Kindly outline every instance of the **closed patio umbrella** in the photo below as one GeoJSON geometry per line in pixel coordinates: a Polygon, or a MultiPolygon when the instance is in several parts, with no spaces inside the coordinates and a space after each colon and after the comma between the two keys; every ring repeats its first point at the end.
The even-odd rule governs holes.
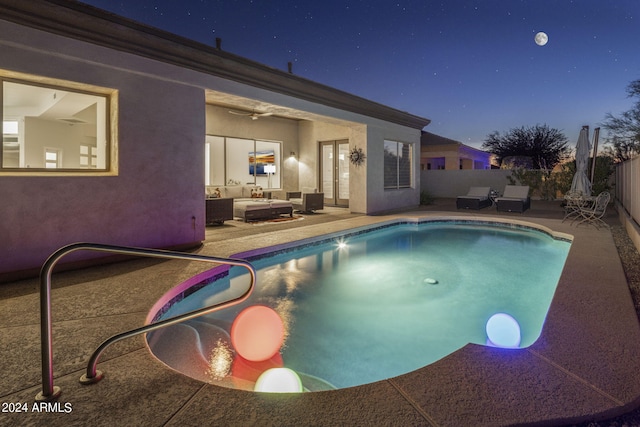
{"type": "Polygon", "coordinates": [[[572,181],[571,190],[573,192],[580,192],[585,195],[591,195],[591,184],[587,176],[587,168],[591,146],[588,139],[588,127],[584,126],[581,131],[577,142],[575,160],[576,158],[576,171],[572,181]]]}

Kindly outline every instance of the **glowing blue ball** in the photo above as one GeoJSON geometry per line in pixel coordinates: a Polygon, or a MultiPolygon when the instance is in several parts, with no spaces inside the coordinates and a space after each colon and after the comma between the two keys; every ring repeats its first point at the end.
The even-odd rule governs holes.
{"type": "Polygon", "coordinates": [[[279,392],[283,393],[292,392],[302,392],[303,388],[302,383],[299,377],[293,370],[286,368],[271,368],[260,375],[255,385],[254,390],[260,392],[279,392]]]}
{"type": "Polygon", "coordinates": [[[486,331],[489,342],[489,344],[497,347],[510,348],[518,348],[521,341],[521,333],[519,324],[513,317],[505,313],[496,313],[487,322],[486,327],[486,331]]]}

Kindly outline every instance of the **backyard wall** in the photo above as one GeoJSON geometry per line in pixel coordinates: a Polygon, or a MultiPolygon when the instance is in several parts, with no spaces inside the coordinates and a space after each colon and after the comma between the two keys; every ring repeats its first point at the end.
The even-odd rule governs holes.
{"type": "Polygon", "coordinates": [[[640,252],[640,156],[634,159],[626,161],[616,166],[616,181],[615,192],[620,220],[637,248],[640,252]]]}
{"type": "Polygon", "coordinates": [[[482,187],[490,187],[502,194],[504,191],[505,186],[509,184],[507,177],[511,175],[511,170],[493,169],[491,170],[425,170],[421,171],[420,181],[422,191],[426,191],[431,197],[450,198],[454,198],[460,195],[465,195],[471,186],[482,187]]]}

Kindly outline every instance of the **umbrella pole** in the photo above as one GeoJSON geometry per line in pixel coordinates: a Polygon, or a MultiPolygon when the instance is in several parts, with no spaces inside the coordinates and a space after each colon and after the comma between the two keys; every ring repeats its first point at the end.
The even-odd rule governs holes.
{"type": "Polygon", "coordinates": [[[593,185],[595,173],[597,154],[599,135],[600,128],[598,127],[594,129],[593,155],[592,164],[590,178],[591,187],[593,187],[593,185]]]}

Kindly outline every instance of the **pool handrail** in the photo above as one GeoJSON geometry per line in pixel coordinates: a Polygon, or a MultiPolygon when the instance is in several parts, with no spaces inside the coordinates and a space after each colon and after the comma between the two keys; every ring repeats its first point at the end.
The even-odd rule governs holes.
{"type": "Polygon", "coordinates": [[[40,305],[41,329],[42,383],[42,391],[35,396],[36,401],[51,401],[57,399],[61,393],[60,387],[54,385],[53,374],[53,354],[51,304],[51,278],[53,269],[59,260],[68,254],[81,250],[89,250],[124,255],[168,259],[175,259],[208,262],[232,266],[240,266],[245,268],[249,271],[251,280],[248,289],[238,297],[147,325],[112,336],[103,342],[94,352],[88,362],[87,371],[80,379],[81,384],[92,384],[99,381],[103,376],[101,372],[96,369],[98,359],[104,350],[110,345],[120,340],[182,322],[241,302],[247,299],[254,289],[256,280],[256,272],[253,266],[247,261],[240,259],[216,257],[162,250],[110,245],[91,243],[75,243],[60,248],[47,259],[40,270],[40,305]]]}

